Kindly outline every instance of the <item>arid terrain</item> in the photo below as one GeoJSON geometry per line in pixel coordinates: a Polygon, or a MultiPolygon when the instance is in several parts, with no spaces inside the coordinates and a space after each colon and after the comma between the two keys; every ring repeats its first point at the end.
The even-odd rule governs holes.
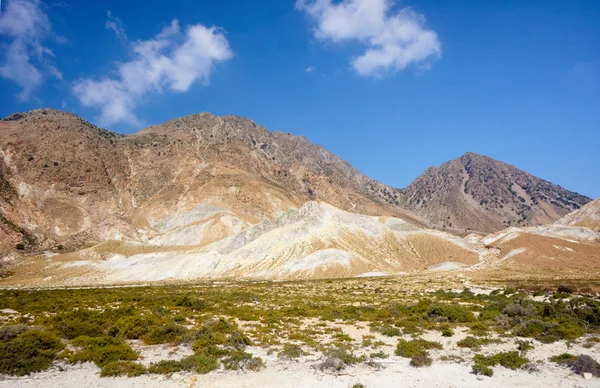
{"type": "Polygon", "coordinates": [[[206,113],[178,118],[125,137],[97,127],[71,114],[49,109],[11,115],[0,122],[0,222],[1,286],[31,287],[84,286],[218,279],[256,280],[309,279],[362,276],[374,273],[394,275],[452,270],[525,272],[540,267],[550,271],[588,274],[598,269],[598,203],[503,163],[471,153],[427,171],[405,189],[395,189],[364,176],[346,162],[303,137],[269,131],[247,119],[234,116],[219,117],[206,113]]]}
{"type": "Polygon", "coordinates": [[[598,387],[600,336],[600,199],[592,200],[493,159],[471,153],[427,171],[405,189],[392,188],[366,177],[341,159],[303,137],[270,131],[244,118],[203,113],[172,120],[127,136],[103,130],[73,115],[50,109],[10,115],[0,123],[0,387],[242,387],[298,387],[364,387],[397,386],[468,387],[477,386],[598,387]]]}

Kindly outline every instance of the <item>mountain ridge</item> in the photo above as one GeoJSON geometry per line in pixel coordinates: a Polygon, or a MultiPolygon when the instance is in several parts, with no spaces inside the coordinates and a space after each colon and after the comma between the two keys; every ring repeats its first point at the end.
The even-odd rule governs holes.
{"type": "MultiPolygon", "coordinates": [[[[461,200],[456,194],[455,182],[437,173],[442,166],[465,167],[468,161],[479,170],[478,164],[497,164],[514,170],[516,175],[534,178],[552,191],[558,187],[506,164],[470,152],[439,167],[430,167],[406,188],[397,189],[367,177],[344,160],[303,136],[269,130],[249,119],[235,115],[219,116],[203,112],[169,120],[126,136],[97,127],[73,114],[52,109],[37,109],[26,113],[15,113],[0,121],[0,194],[4,195],[1,205],[0,242],[14,246],[22,239],[27,248],[46,249],[60,246],[69,250],[112,239],[129,239],[142,242],[155,240],[162,233],[161,220],[171,219],[181,223],[178,230],[188,232],[183,241],[205,244],[267,219],[311,200],[325,201],[343,210],[369,215],[398,217],[420,227],[435,228],[463,235],[471,231],[497,231],[508,225],[489,222],[491,215],[482,210],[488,203],[461,200]],[[469,209],[467,216],[461,217],[460,208],[469,209]]],[[[543,221],[553,222],[566,213],[566,209],[554,210],[543,221]]],[[[524,227],[543,218],[534,216],[522,218],[519,225],[524,227]]],[[[576,206],[590,199],[568,192],[577,199],[576,206]]],[[[518,197],[504,202],[514,204],[518,197]]]]}

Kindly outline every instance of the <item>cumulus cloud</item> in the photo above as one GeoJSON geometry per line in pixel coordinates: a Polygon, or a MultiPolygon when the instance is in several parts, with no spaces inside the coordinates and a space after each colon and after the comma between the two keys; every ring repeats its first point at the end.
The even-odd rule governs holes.
{"type": "Polygon", "coordinates": [[[296,0],[296,9],[303,11],[315,22],[314,36],[319,40],[335,42],[354,41],[365,45],[365,53],[351,59],[351,65],[360,76],[380,77],[385,74],[400,71],[413,64],[422,70],[429,68],[432,61],[442,56],[441,44],[436,33],[426,27],[425,17],[407,8],[395,10],[393,0],[344,0],[336,4],[331,0],[296,0]]]}
{"type": "Polygon", "coordinates": [[[73,91],[83,105],[101,109],[100,119],[104,126],[124,121],[134,125],[140,124],[134,113],[135,107],[146,97],[154,93],[163,93],[165,90],[180,93],[188,91],[193,84],[197,83],[206,86],[209,82],[215,64],[229,60],[233,55],[226,38],[217,27],[206,27],[200,24],[188,26],[183,32],[177,20],[173,20],[171,24],[163,29],[158,35],[151,39],[128,43],[131,54],[130,60],[118,63],[115,74],[99,79],[81,79],[74,84],[73,91]]]}
{"type": "Polygon", "coordinates": [[[49,59],[54,56],[51,50],[42,43],[46,40],[54,37],[51,24],[45,12],[43,11],[39,0],[10,0],[0,17],[0,35],[6,37],[7,43],[2,45],[2,60],[0,64],[0,77],[11,80],[20,86],[23,90],[16,96],[23,101],[29,100],[32,92],[41,85],[45,77],[50,76],[62,79],[62,74],[53,66],[49,63],[49,59]]]}

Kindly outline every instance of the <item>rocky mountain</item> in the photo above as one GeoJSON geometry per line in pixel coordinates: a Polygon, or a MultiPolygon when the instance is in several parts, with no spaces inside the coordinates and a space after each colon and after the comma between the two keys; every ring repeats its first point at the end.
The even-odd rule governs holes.
{"type": "MultiPolygon", "coordinates": [[[[593,256],[597,248],[597,232],[589,228],[596,224],[598,205],[589,204],[558,223],[534,228],[522,227],[552,222],[590,200],[487,157],[470,154],[428,170],[404,190],[395,189],[366,177],[340,158],[303,137],[268,130],[245,118],[202,113],[168,121],[127,136],[101,129],[71,114],[49,109],[11,115],[0,122],[0,279],[3,284],[81,285],[216,278],[255,278],[299,279],[426,271],[487,268],[503,261],[511,234],[526,235],[525,243],[540,238],[579,240],[593,256]],[[473,235],[465,240],[449,233],[464,234],[466,230],[496,232],[507,226],[512,227],[484,241],[473,235]]],[[[526,249],[535,256],[537,247],[526,249]]]]}
{"type": "Polygon", "coordinates": [[[487,233],[496,231],[512,226],[527,226],[547,224],[555,221],[570,212],[579,208],[589,202],[590,198],[570,191],[520,170],[515,167],[488,157],[471,153],[467,153],[459,158],[428,169],[405,189],[401,190],[402,206],[437,225],[460,233],[461,229],[487,233]]]}
{"type": "Polygon", "coordinates": [[[156,244],[202,245],[225,237],[311,200],[325,201],[342,209],[370,215],[395,215],[420,226],[425,223],[396,205],[400,194],[395,190],[363,175],[344,161],[301,136],[269,131],[247,119],[233,116],[219,117],[206,113],[175,119],[128,136],[119,135],[97,127],[71,114],[49,109],[11,115],[0,122],[0,215],[0,243],[26,250],[57,249],[71,250],[102,241],[123,239],[156,244]]]}

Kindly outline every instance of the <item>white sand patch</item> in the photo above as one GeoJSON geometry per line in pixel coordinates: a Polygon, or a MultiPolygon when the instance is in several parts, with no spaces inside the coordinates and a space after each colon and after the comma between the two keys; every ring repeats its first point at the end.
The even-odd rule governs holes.
{"type": "Polygon", "coordinates": [[[566,251],[573,252],[574,250],[572,248],[559,246],[555,245],[553,245],[554,248],[562,251],[566,251]]]}
{"type": "Polygon", "coordinates": [[[511,258],[517,255],[524,253],[527,250],[524,248],[518,248],[510,251],[505,255],[503,256],[502,260],[506,260],[511,258]]]}
{"type": "Polygon", "coordinates": [[[427,268],[430,271],[436,272],[449,271],[459,270],[465,267],[465,265],[461,263],[451,262],[444,262],[438,264],[432,265],[427,268]]]}
{"type": "Polygon", "coordinates": [[[370,277],[374,277],[389,276],[389,274],[385,272],[371,271],[356,276],[357,278],[370,277]]]}
{"type": "Polygon", "coordinates": [[[85,260],[80,260],[82,261],[78,261],[67,263],[62,265],[62,268],[69,268],[78,267],[89,266],[93,265],[93,263],[89,261],[85,260]]]}
{"type": "Polygon", "coordinates": [[[348,267],[350,264],[350,253],[337,249],[325,249],[323,250],[317,251],[295,261],[290,263],[283,268],[286,271],[294,272],[298,271],[311,270],[320,267],[327,267],[336,264],[348,267]]]}

